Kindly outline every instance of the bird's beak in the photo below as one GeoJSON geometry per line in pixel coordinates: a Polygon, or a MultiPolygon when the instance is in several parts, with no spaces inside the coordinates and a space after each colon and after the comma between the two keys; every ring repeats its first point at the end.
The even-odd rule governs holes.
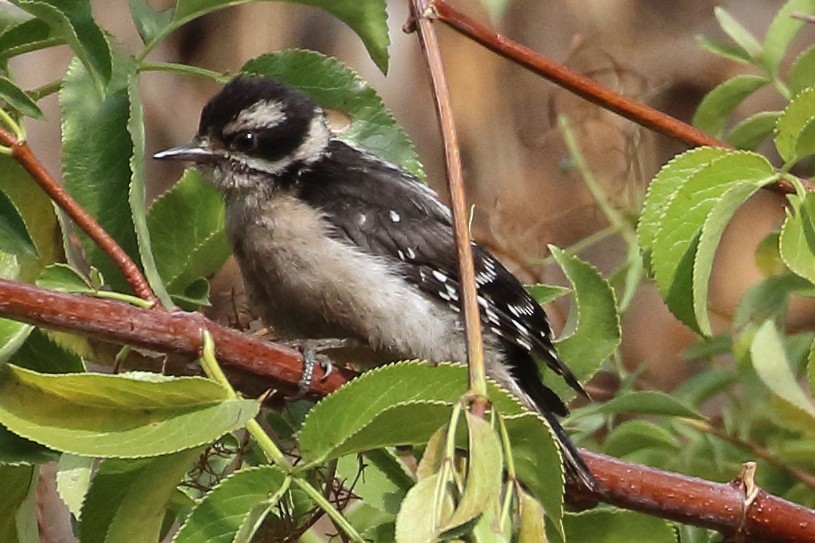
{"type": "Polygon", "coordinates": [[[153,154],[153,159],[164,160],[177,160],[190,161],[198,163],[203,163],[215,160],[217,156],[205,138],[195,138],[190,144],[170,148],[153,154]]]}

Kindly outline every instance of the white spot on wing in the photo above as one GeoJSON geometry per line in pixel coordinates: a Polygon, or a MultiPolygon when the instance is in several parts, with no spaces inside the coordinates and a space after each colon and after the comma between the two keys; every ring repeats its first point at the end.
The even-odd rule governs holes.
{"type": "Polygon", "coordinates": [[[399,223],[401,221],[401,217],[398,212],[394,210],[390,210],[389,216],[390,216],[391,221],[395,223],[399,223]]]}
{"type": "Polygon", "coordinates": [[[446,275],[441,272],[437,270],[432,270],[433,275],[438,281],[442,283],[446,283],[448,279],[446,275]]]}

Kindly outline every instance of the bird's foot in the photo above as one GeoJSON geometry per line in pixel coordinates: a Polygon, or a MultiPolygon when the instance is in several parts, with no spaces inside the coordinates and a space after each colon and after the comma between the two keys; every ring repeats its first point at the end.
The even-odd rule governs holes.
{"type": "Polygon", "coordinates": [[[305,395],[313,383],[314,371],[318,364],[324,371],[321,380],[325,380],[333,371],[334,367],[330,357],[320,353],[324,351],[343,348],[352,348],[361,346],[361,342],[353,338],[322,338],[318,339],[302,339],[286,341],[281,343],[301,352],[304,363],[303,372],[298,382],[299,394],[293,399],[298,399],[305,395]]]}

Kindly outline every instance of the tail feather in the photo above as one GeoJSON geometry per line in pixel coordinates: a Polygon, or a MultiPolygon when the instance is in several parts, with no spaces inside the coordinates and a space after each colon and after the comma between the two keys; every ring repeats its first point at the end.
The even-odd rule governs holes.
{"type": "Polygon", "coordinates": [[[597,488],[596,480],[559,421],[556,415],[565,416],[569,413],[568,408],[555,392],[543,384],[537,364],[528,352],[519,350],[511,356],[514,377],[520,387],[534,403],[537,411],[542,415],[552,429],[554,433],[564,460],[564,465],[568,474],[573,478],[580,481],[588,488],[593,490],[597,488]]]}

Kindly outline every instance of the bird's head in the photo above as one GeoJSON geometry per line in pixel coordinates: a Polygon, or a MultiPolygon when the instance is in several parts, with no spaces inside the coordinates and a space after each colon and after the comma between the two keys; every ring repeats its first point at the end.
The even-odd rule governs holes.
{"type": "Polygon", "coordinates": [[[298,170],[323,157],[331,135],[322,111],[308,95],[276,80],[257,76],[242,75],[233,79],[207,103],[202,112],[197,134],[190,144],[168,149],[155,154],[156,159],[193,161],[207,179],[225,193],[243,189],[274,188],[275,184],[285,181],[292,182],[298,170]]]}

